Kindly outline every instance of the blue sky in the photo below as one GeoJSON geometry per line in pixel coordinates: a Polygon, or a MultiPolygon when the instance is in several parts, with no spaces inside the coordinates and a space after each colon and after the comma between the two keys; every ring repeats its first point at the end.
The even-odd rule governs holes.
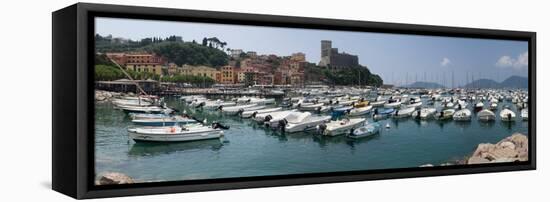
{"type": "Polygon", "coordinates": [[[227,47],[249,51],[255,51],[261,54],[275,54],[283,56],[298,52],[306,53],[306,61],[318,63],[320,59],[320,40],[332,40],[332,46],[342,51],[359,56],[359,63],[366,66],[373,72],[380,75],[386,83],[402,85],[416,81],[422,81],[437,82],[451,87],[454,74],[454,86],[463,85],[473,75],[474,79],[485,78],[501,81],[513,75],[527,77],[528,43],[520,41],[498,40],[394,34],[319,30],[253,26],[231,25],[144,20],[105,18],[96,18],[96,33],[103,35],[111,34],[115,37],[121,37],[136,40],[148,37],[166,37],[172,35],[182,36],[184,41],[195,40],[199,42],[205,37],[216,37],[228,43],[227,47]]]}

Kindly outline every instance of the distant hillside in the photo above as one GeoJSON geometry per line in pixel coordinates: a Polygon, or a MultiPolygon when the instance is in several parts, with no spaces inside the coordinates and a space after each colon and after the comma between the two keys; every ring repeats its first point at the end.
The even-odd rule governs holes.
{"type": "Polygon", "coordinates": [[[462,87],[467,88],[527,88],[528,86],[528,79],[524,77],[516,76],[512,76],[500,83],[493,80],[487,79],[480,79],[468,84],[462,87]]]}
{"type": "Polygon", "coordinates": [[[406,87],[413,88],[444,88],[446,87],[438,83],[432,82],[415,82],[409,85],[404,86],[406,87]]]}
{"type": "Polygon", "coordinates": [[[502,88],[528,88],[528,79],[524,77],[516,76],[512,76],[502,82],[501,85],[502,88]]]}

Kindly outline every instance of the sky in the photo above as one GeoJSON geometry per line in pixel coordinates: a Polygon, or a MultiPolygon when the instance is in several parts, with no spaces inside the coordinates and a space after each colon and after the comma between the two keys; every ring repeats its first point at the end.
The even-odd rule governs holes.
{"type": "Polygon", "coordinates": [[[500,82],[511,76],[518,76],[527,77],[528,71],[528,43],[524,41],[501,40],[449,37],[361,32],[255,26],[230,25],[207,23],[198,23],[112,18],[101,18],[95,20],[95,33],[105,36],[109,35],[136,40],[149,37],[167,37],[172,35],[181,36],[184,41],[190,41],[195,40],[200,43],[204,37],[216,37],[223,41],[227,42],[229,48],[247,51],[255,51],[259,54],[275,54],[281,56],[287,56],[297,52],[305,53],[307,61],[316,63],[320,61],[320,40],[332,40],[332,48],[338,48],[340,52],[358,55],[360,64],[368,67],[372,73],[380,75],[386,84],[404,85],[419,81],[436,82],[450,87],[462,85],[469,81],[484,78],[491,79],[500,82]]]}

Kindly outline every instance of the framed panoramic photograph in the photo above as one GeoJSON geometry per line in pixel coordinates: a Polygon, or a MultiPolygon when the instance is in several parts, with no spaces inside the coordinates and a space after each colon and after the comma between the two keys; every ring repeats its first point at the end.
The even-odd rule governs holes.
{"type": "Polygon", "coordinates": [[[535,32],[525,32],[294,17],[79,3],[53,13],[53,189],[76,198],[87,198],[228,189],[413,177],[524,170],[535,170],[535,53],[535,32]]]}

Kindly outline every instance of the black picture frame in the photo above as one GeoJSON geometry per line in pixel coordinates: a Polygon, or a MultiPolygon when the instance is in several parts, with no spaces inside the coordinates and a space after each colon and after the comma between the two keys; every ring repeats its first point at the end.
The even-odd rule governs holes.
{"type": "Polygon", "coordinates": [[[52,147],[52,189],[78,199],[91,198],[216,190],[313,184],[417,177],[528,170],[536,170],[536,32],[495,30],[406,24],[295,17],[176,9],[78,3],[52,13],[52,147]],[[93,97],[94,17],[112,17],[197,22],[211,22],[227,24],[270,26],[312,29],[340,30],[423,35],[515,40],[527,41],[529,49],[529,64],[528,68],[529,84],[529,161],[525,162],[472,165],[462,165],[438,167],[407,168],[311,174],[200,180],[160,182],[118,185],[94,186],[94,101],[93,97]]]}

